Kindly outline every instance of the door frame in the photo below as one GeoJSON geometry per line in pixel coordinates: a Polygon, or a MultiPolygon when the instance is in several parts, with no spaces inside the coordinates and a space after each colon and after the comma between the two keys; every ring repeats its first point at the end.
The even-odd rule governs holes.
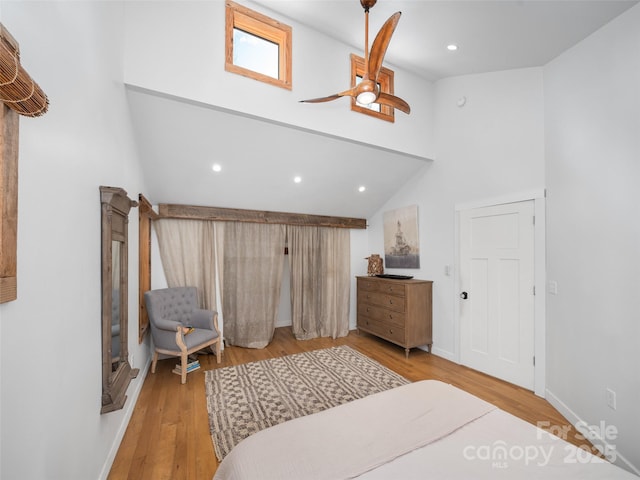
{"type": "Polygon", "coordinates": [[[534,353],[535,357],[534,374],[534,393],[545,399],[546,385],[546,262],[546,189],[535,189],[502,196],[455,204],[455,231],[454,238],[455,258],[454,281],[454,331],[455,361],[459,364],[461,360],[460,347],[460,303],[459,294],[461,290],[459,273],[460,263],[460,212],[465,210],[533,200],[534,204],[535,223],[534,228],[534,284],[535,288],[534,307],[534,353]]]}

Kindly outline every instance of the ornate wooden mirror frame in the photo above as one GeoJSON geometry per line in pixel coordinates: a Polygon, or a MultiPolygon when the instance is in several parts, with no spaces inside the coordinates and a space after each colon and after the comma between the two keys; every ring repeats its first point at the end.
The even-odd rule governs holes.
{"type": "Polygon", "coordinates": [[[129,198],[122,188],[100,186],[102,242],[101,250],[102,290],[102,403],[101,414],[122,408],[126,400],[126,391],[131,379],[137,376],[139,369],[132,369],[128,359],[128,216],[130,209],[139,205],[129,198]]]}

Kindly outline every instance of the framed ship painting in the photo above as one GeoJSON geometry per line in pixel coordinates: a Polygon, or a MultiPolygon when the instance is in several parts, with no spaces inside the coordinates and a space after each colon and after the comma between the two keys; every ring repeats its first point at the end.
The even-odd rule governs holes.
{"type": "Polygon", "coordinates": [[[383,217],[385,264],[386,268],[420,268],[418,224],[418,210],[417,205],[415,205],[384,212],[383,217]]]}

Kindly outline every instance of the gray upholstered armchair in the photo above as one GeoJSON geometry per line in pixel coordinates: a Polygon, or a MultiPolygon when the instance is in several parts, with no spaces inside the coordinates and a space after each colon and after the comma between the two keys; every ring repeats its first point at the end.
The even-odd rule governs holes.
{"type": "Polygon", "coordinates": [[[178,287],[147,291],[144,295],[155,349],[152,364],[152,374],[155,371],[159,353],[181,357],[181,382],[186,383],[188,355],[208,347],[215,348],[218,364],[221,360],[221,337],[217,322],[217,311],[199,309],[197,299],[197,292],[195,287],[178,287]],[[192,332],[185,335],[182,327],[195,327],[192,332]]]}

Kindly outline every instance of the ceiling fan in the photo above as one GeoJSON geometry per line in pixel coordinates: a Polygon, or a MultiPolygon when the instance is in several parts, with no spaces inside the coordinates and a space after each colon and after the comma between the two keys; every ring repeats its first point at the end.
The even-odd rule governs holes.
{"type": "Polygon", "coordinates": [[[386,21],[378,33],[369,52],[368,31],[368,24],[369,10],[376,4],[377,0],[359,0],[365,12],[365,55],[364,74],[361,82],[350,89],[330,96],[305,100],[300,101],[306,103],[318,103],[330,101],[346,96],[357,98],[357,102],[364,105],[369,105],[373,103],[390,106],[408,114],[410,113],[410,107],[406,101],[389,93],[381,92],[377,80],[382,67],[383,59],[402,12],[396,12],[386,21]]]}

